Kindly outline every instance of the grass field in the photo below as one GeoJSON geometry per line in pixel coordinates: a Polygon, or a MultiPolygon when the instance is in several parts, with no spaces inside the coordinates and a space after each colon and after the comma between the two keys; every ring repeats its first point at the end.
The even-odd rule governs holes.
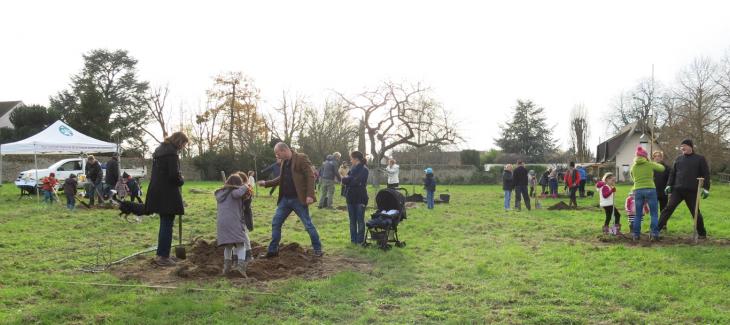
{"type": "MultiPolygon", "coordinates": [[[[0,186],[0,323],[47,323],[192,324],[293,323],[525,323],[529,324],[584,323],[730,323],[730,190],[730,185],[714,185],[710,198],[702,202],[710,239],[698,245],[679,244],[639,245],[621,241],[601,241],[602,210],[555,211],[539,210],[504,213],[500,186],[439,186],[439,194],[447,189],[452,196],[452,204],[438,205],[431,212],[421,205],[409,210],[409,218],[399,229],[408,246],[387,251],[350,246],[346,212],[311,210],[327,255],[360,259],[372,265],[366,270],[343,271],[317,281],[297,278],[269,282],[253,288],[241,287],[229,292],[154,289],[135,287],[106,287],[58,282],[81,282],[138,284],[120,280],[108,273],[87,273],[77,270],[101,254],[119,258],[156,244],[157,217],[133,225],[117,217],[115,210],[79,210],[71,214],[60,205],[45,207],[29,199],[17,200],[13,185],[0,186]]],[[[210,239],[215,237],[215,205],[211,194],[191,194],[188,189],[214,190],[216,183],[187,183],[183,190],[188,206],[185,218],[185,233],[210,239]]],[[[262,198],[253,201],[257,227],[252,234],[255,241],[268,242],[274,199],[262,198]]],[[[682,206],[671,220],[669,237],[691,237],[692,229],[688,211],[682,206]]],[[[285,224],[283,240],[309,246],[309,238],[294,216],[285,224]]],[[[219,289],[232,288],[227,279],[205,283],[187,283],[180,286],[219,289]]],[[[583,207],[597,204],[597,198],[578,201],[583,207]]],[[[629,185],[620,186],[618,197],[624,199],[629,185]]],[[[334,205],[345,205],[340,196],[334,205]]],[[[543,206],[558,202],[548,199],[543,206]]]]}

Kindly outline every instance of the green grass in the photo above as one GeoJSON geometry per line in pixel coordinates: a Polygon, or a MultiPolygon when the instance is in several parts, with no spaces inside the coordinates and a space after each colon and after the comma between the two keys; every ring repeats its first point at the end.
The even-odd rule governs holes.
{"type": "MultiPolygon", "coordinates": [[[[105,273],[94,274],[79,272],[78,268],[94,261],[100,250],[116,259],[156,244],[157,217],[133,225],[118,218],[114,210],[68,212],[59,205],[50,209],[27,199],[17,201],[15,188],[6,184],[0,188],[0,323],[226,324],[231,323],[297,324],[306,323],[525,323],[530,324],[587,323],[730,323],[730,245],[668,245],[643,247],[624,243],[602,243],[598,239],[603,219],[602,210],[503,212],[499,186],[439,186],[439,191],[450,190],[453,203],[428,211],[421,205],[409,211],[409,218],[399,230],[408,247],[387,252],[350,246],[346,212],[311,210],[327,255],[342,255],[370,262],[372,269],[344,271],[320,280],[289,279],[270,283],[262,289],[270,294],[257,294],[244,287],[237,292],[207,292],[126,287],[108,287],[55,283],[47,281],[77,281],[134,284],[105,273]]],[[[217,183],[188,183],[183,190],[189,206],[184,220],[187,236],[215,237],[215,206],[211,194],[189,194],[189,188],[214,189],[217,183]]],[[[730,186],[714,184],[711,198],[702,202],[710,239],[730,238],[730,186]]],[[[254,202],[256,228],[252,235],[254,240],[267,243],[274,200],[262,197],[254,202]]],[[[686,208],[680,206],[670,222],[670,236],[691,236],[691,222],[686,208]]],[[[309,247],[309,237],[294,217],[289,219],[284,228],[284,241],[297,241],[309,247]]],[[[223,280],[207,284],[186,284],[208,288],[229,288],[229,283],[223,280]]],[[[581,206],[595,205],[598,199],[578,201],[581,206]]],[[[628,186],[621,186],[617,197],[624,199],[628,186]]],[[[345,204],[339,196],[334,205],[345,204]]],[[[548,199],[543,206],[557,202],[548,199]]]]}

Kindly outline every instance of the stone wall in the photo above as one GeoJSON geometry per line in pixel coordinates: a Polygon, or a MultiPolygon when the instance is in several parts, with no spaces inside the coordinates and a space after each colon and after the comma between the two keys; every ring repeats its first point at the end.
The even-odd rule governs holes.
{"type": "MultiPolygon", "coordinates": [[[[2,183],[12,183],[17,177],[20,172],[25,170],[34,169],[34,159],[33,155],[8,155],[2,157],[2,183]]],[[[152,162],[151,159],[139,158],[127,158],[123,157],[121,160],[121,168],[139,168],[146,165],[148,174],[147,179],[150,175],[152,162]]],[[[190,159],[184,159],[180,162],[183,175],[186,180],[201,180],[200,173],[195,167],[190,159]]],[[[38,155],[38,168],[43,169],[62,159],[72,158],[75,156],[61,155],[38,155]]],[[[95,155],[100,162],[104,163],[110,159],[110,156],[95,155]]]]}

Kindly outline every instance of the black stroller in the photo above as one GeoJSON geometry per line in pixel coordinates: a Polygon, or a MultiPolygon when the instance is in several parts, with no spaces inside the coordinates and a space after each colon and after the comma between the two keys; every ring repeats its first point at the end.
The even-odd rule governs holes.
{"type": "Polygon", "coordinates": [[[394,243],[398,247],[403,247],[406,245],[405,241],[400,241],[398,237],[398,226],[400,222],[406,219],[405,197],[400,191],[404,191],[408,195],[406,188],[387,188],[379,191],[376,195],[376,212],[370,216],[372,217],[366,224],[367,229],[365,235],[365,240],[362,245],[366,247],[372,244],[368,240],[375,242],[380,249],[387,250],[393,247],[388,243],[394,243]]]}

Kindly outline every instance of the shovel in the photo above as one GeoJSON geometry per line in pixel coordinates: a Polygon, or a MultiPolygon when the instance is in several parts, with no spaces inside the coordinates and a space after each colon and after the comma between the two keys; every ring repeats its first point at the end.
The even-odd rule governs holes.
{"type": "Polygon", "coordinates": [[[182,244],[182,215],[180,215],[179,218],[179,244],[175,249],[175,256],[180,259],[186,259],[186,252],[185,248],[182,244]]]}

